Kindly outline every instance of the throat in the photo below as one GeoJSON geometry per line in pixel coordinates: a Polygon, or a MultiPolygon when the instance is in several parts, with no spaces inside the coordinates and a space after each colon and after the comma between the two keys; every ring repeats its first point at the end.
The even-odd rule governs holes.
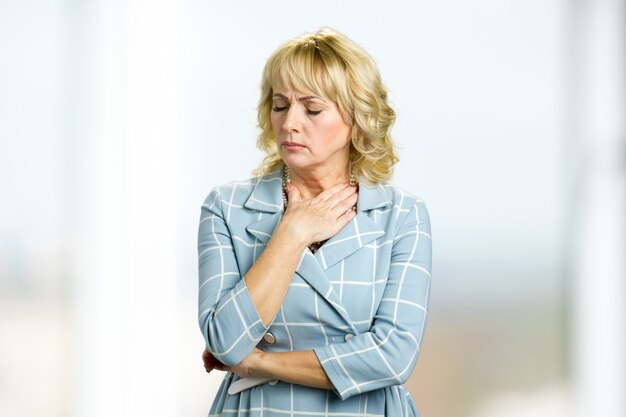
{"type": "Polygon", "coordinates": [[[342,182],[356,184],[355,179],[347,173],[343,173],[338,175],[330,175],[317,179],[309,177],[304,177],[293,172],[284,164],[283,171],[283,180],[292,183],[297,186],[299,192],[303,200],[306,200],[314,198],[324,191],[342,182]]]}

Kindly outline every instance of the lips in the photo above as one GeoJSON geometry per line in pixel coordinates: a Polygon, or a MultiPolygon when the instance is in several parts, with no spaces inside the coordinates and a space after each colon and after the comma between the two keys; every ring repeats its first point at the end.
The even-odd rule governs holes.
{"type": "Polygon", "coordinates": [[[283,148],[289,151],[295,151],[300,150],[305,148],[305,146],[301,144],[294,142],[283,142],[281,145],[283,148]]]}

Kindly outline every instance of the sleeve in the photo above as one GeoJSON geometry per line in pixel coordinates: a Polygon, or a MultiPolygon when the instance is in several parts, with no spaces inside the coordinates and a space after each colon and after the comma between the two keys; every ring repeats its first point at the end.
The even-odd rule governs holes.
{"type": "Polygon", "coordinates": [[[230,231],[223,216],[219,189],[215,188],[209,195],[202,206],[198,236],[199,282],[198,318],[200,327],[209,351],[221,362],[230,366],[238,364],[250,353],[268,329],[263,323],[254,304],[237,264],[230,231]]]}
{"type": "Polygon", "coordinates": [[[410,210],[395,236],[392,249],[389,273],[381,301],[375,314],[370,331],[354,336],[346,342],[319,347],[314,350],[324,370],[335,387],[335,393],[343,400],[357,394],[406,382],[415,366],[422,342],[426,323],[431,277],[431,234],[429,217],[426,207],[422,201],[418,201],[410,210]]]}

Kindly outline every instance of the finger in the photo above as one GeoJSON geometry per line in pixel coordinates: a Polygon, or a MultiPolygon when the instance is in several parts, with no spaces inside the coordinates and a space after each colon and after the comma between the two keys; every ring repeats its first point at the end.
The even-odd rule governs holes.
{"type": "Polygon", "coordinates": [[[341,201],[334,207],[332,209],[333,214],[338,218],[348,212],[348,210],[352,209],[358,200],[358,193],[353,193],[341,201]]]}
{"type": "Polygon", "coordinates": [[[343,201],[349,198],[358,191],[356,187],[347,186],[349,187],[342,189],[336,193],[327,200],[328,205],[332,208],[339,204],[343,201]]]}
{"type": "Polygon", "coordinates": [[[214,369],[215,367],[215,361],[205,360],[204,363],[204,367],[207,373],[214,369]]]}
{"type": "Polygon", "coordinates": [[[299,191],[296,186],[292,183],[288,183],[287,188],[288,203],[291,202],[296,201],[298,202],[302,200],[301,195],[299,191]]]}
{"type": "Polygon", "coordinates": [[[213,356],[213,354],[209,351],[208,347],[205,347],[204,352],[203,350],[202,357],[205,358],[212,358],[213,356]]]}
{"type": "Polygon", "coordinates": [[[338,217],[337,221],[338,223],[338,231],[340,230],[348,224],[357,214],[356,210],[352,209],[348,209],[338,217]]]}

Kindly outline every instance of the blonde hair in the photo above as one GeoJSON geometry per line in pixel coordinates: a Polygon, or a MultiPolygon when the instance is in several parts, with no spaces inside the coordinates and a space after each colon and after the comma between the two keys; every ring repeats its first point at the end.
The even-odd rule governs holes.
{"type": "Polygon", "coordinates": [[[316,33],[303,35],[286,43],[276,50],[268,60],[263,71],[257,117],[261,132],[257,140],[257,147],[267,154],[260,166],[253,171],[253,175],[258,176],[272,172],[283,164],[278,151],[270,119],[272,107],[273,84],[277,82],[301,91],[308,90],[335,101],[343,118],[351,127],[350,170],[361,181],[372,184],[378,184],[389,179],[398,160],[390,135],[390,131],[396,116],[387,99],[387,91],[381,81],[379,72],[372,58],[359,46],[345,36],[329,28],[322,28],[316,33]]]}

